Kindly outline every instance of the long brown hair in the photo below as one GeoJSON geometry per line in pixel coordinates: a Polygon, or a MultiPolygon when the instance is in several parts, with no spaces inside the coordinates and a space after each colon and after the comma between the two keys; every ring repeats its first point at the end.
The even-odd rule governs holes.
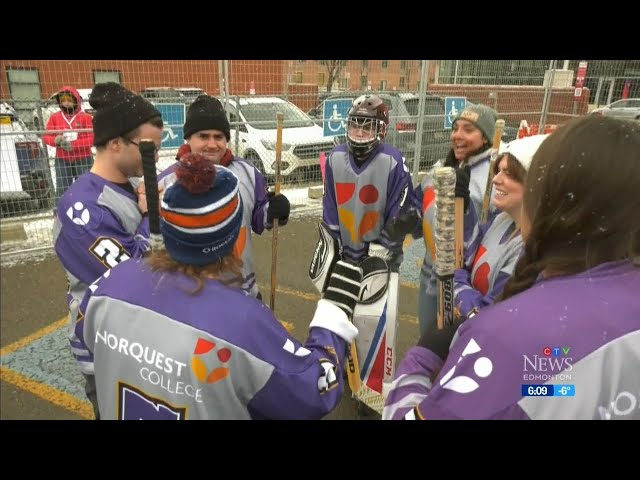
{"type": "Polygon", "coordinates": [[[547,277],[576,274],[606,262],[631,259],[638,263],[640,252],[640,224],[637,220],[640,208],[640,125],[636,122],[590,116],[570,120],[546,139],[534,155],[525,186],[523,213],[530,221],[530,232],[526,239],[523,253],[498,302],[530,288],[542,272],[547,277]]]}
{"type": "Polygon", "coordinates": [[[215,279],[224,284],[235,287],[240,287],[242,282],[242,276],[241,271],[243,263],[241,259],[236,256],[232,253],[222,258],[216,262],[203,266],[190,265],[178,262],[172,258],[166,250],[161,250],[153,253],[145,259],[152,272],[169,273],[180,273],[192,279],[196,284],[195,289],[189,292],[192,295],[196,295],[203,289],[205,281],[211,279],[215,279]]]}

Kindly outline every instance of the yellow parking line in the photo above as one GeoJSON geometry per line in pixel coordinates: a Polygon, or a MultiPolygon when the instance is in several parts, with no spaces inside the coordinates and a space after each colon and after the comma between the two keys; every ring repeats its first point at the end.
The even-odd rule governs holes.
{"type": "MultiPolygon", "coordinates": [[[[41,383],[28,378],[6,367],[0,367],[0,380],[13,385],[55,405],[75,413],[81,417],[87,419],[93,419],[93,410],[89,401],[82,401],[70,394],[61,391],[45,383],[41,383]]],[[[59,320],[31,334],[16,341],[0,350],[0,357],[9,354],[66,325],[69,317],[65,316],[59,320]]],[[[310,301],[316,301],[320,298],[318,294],[304,292],[286,287],[277,287],[276,291],[283,294],[295,296],[310,301]]],[[[415,316],[400,313],[399,320],[414,324],[418,323],[415,316]]],[[[290,331],[293,330],[293,324],[282,321],[283,325],[290,331]]],[[[259,285],[260,289],[264,291],[270,290],[264,285],[259,285]]]]}
{"type": "Polygon", "coordinates": [[[0,350],[0,356],[3,356],[13,352],[60,328],[66,324],[69,316],[64,316],[63,318],[31,334],[16,341],[0,350]]]}
{"type": "Polygon", "coordinates": [[[92,406],[88,401],[84,402],[72,395],[61,391],[44,383],[41,383],[30,379],[14,371],[4,367],[0,367],[0,381],[9,383],[19,388],[35,395],[50,403],[75,413],[85,419],[93,419],[94,417],[92,406]]]}
{"type": "MultiPolygon", "coordinates": [[[[293,289],[286,287],[276,287],[276,292],[288,295],[296,296],[305,300],[316,301],[320,298],[318,294],[303,292],[293,289]]],[[[399,314],[398,318],[402,321],[418,325],[417,317],[413,315],[403,314],[399,314]]],[[[262,284],[258,284],[260,291],[270,291],[270,288],[262,284]]]]}

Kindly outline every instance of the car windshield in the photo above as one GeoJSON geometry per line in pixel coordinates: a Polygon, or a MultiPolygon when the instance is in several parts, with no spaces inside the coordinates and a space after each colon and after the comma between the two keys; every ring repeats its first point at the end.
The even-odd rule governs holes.
{"type": "Polygon", "coordinates": [[[265,130],[277,129],[276,113],[280,111],[284,114],[284,120],[283,124],[284,128],[303,127],[314,126],[315,124],[304,112],[291,104],[278,102],[279,103],[252,103],[241,106],[241,110],[245,117],[247,122],[256,129],[265,130]]]}
{"type": "MultiPolygon", "coordinates": [[[[442,99],[431,97],[425,97],[424,112],[429,115],[444,115],[444,107],[442,99]]],[[[418,115],[419,107],[419,98],[412,98],[404,101],[404,103],[410,115],[418,115]]]]}
{"type": "Polygon", "coordinates": [[[196,98],[200,95],[205,93],[203,90],[199,89],[181,89],[180,92],[181,93],[186,97],[191,98],[196,98]]]}

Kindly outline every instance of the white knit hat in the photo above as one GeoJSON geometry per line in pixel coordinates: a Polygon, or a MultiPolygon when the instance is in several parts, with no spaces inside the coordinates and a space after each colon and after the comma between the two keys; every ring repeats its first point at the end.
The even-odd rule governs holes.
{"type": "Polygon", "coordinates": [[[550,134],[541,134],[539,135],[534,135],[525,137],[511,141],[503,147],[500,148],[499,153],[509,153],[521,164],[524,169],[528,172],[530,166],[534,155],[541,144],[550,134]]]}

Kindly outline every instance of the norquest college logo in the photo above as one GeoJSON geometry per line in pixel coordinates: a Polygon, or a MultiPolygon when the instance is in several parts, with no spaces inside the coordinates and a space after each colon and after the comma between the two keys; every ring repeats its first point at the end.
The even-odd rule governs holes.
{"type": "Polygon", "coordinates": [[[541,349],[540,354],[523,354],[523,380],[528,381],[562,381],[571,380],[571,371],[573,367],[573,359],[570,355],[571,347],[550,347],[546,346],[541,349]]]}

